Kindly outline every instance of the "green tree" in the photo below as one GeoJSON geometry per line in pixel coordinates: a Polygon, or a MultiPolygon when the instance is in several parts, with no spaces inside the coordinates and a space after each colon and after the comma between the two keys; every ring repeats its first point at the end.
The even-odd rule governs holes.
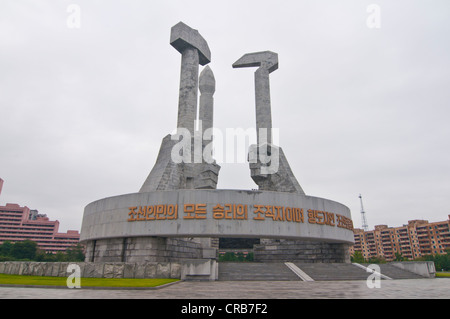
{"type": "Polygon", "coordinates": [[[56,262],[62,262],[66,261],[66,255],[62,252],[58,251],[55,255],[54,253],[54,258],[56,262]]]}
{"type": "Polygon", "coordinates": [[[11,256],[12,249],[13,245],[10,241],[5,241],[4,243],[0,245],[0,256],[5,256],[3,257],[11,256]]]}
{"type": "Polygon", "coordinates": [[[56,261],[55,256],[54,254],[38,249],[38,250],[34,259],[35,261],[46,262],[54,262],[56,261]]]}
{"type": "Polygon", "coordinates": [[[74,262],[78,261],[81,262],[85,260],[84,250],[82,245],[81,244],[77,244],[77,245],[71,247],[66,250],[66,257],[67,261],[71,261],[74,262]]]}
{"type": "Polygon", "coordinates": [[[373,264],[382,264],[386,263],[385,259],[381,257],[371,257],[370,259],[369,257],[368,263],[373,264]]]}
{"type": "Polygon", "coordinates": [[[404,261],[405,259],[401,254],[401,253],[396,252],[395,255],[394,261],[404,261]]]}
{"type": "Polygon", "coordinates": [[[37,243],[29,240],[24,240],[26,241],[18,242],[14,243],[14,244],[11,250],[11,255],[16,259],[23,260],[21,259],[34,260],[37,250],[37,243]]]}
{"type": "Polygon", "coordinates": [[[225,254],[219,257],[219,261],[236,261],[236,258],[234,253],[232,252],[226,252],[225,254]]]}
{"type": "Polygon", "coordinates": [[[442,254],[444,255],[437,254],[433,256],[427,256],[427,260],[432,261],[434,261],[436,270],[439,271],[443,270],[446,271],[450,270],[450,257],[448,253],[446,254],[442,254]]]}
{"type": "Polygon", "coordinates": [[[363,256],[361,251],[355,251],[353,255],[351,257],[351,261],[357,263],[365,263],[365,260],[363,256]]]}
{"type": "Polygon", "coordinates": [[[450,271],[450,249],[448,249],[447,248],[445,256],[444,254],[443,256],[444,258],[442,268],[443,269],[446,271],[450,271]]]}

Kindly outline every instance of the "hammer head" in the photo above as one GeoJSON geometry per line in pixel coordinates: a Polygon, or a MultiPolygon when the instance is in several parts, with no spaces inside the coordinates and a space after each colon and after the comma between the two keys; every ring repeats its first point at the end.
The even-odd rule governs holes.
{"type": "Polygon", "coordinates": [[[199,56],[199,61],[201,65],[207,65],[211,60],[211,54],[210,50],[206,41],[200,34],[197,30],[191,28],[182,22],[180,22],[172,27],[171,31],[170,44],[177,50],[181,53],[188,47],[192,47],[198,50],[199,56]]]}
{"type": "Polygon", "coordinates": [[[278,69],[278,54],[270,51],[265,51],[261,52],[249,53],[243,56],[233,64],[233,68],[254,67],[258,66],[259,67],[263,67],[267,69],[270,73],[278,69]]]}

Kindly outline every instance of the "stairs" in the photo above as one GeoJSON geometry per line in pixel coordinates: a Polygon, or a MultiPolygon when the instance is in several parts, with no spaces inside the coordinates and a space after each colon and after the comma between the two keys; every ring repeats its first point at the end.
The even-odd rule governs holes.
{"type": "Polygon", "coordinates": [[[309,275],[313,280],[318,281],[327,281],[350,280],[366,280],[370,274],[364,270],[352,264],[348,263],[295,263],[295,265],[309,275]]]}
{"type": "Polygon", "coordinates": [[[239,263],[229,262],[220,262],[218,270],[218,280],[223,281],[297,281],[302,280],[293,272],[283,263],[251,263],[243,262],[239,263]]]}
{"type": "MultiPolygon", "coordinates": [[[[409,271],[402,269],[399,268],[389,264],[377,264],[379,265],[381,274],[385,275],[393,279],[422,279],[426,277],[424,277],[409,271]]],[[[369,264],[361,264],[364,266],[369,266],[369,264]]]]}
{"type": "MultiPolygon", "coordinates": [[[[277,263],[237,262],[222,262],[218,264],[218,280],[223,281],[301,281],[302,279],[289,267],[284,263],[277,263]]],[[[370,274],[368,271],[350,263],[292,263],[304,273],[315,281],[336,281],[367,280],[370,274]]],[[[408,271],[401,269],[389,264],[379,264],[381,273],[393,279],[423,279],[424,277],[408,271]]],[[[366,267],[370,265],[366,264],[362,265],[366,267]]]]}

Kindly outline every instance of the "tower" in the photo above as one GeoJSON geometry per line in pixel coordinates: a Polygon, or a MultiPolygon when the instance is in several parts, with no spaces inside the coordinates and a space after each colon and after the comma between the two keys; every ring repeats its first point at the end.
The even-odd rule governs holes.
{"type": "Polygon", "coordinates": [[[362,227],[364,231],[368,231],[368,225],[364,209],[362,199],[361,193],[359,196],[361,204],[361,215],[362,227]]]}

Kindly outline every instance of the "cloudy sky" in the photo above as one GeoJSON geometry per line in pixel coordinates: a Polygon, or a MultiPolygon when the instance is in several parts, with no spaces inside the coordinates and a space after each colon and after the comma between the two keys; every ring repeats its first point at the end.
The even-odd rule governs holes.
{"type": "MultiPolygon", "coordinates": [[[[176,128],[180,63],[180,54],[169,45],[170,27],[181,21],[198,30],[207,41],[212,53],[211,67],[216,79],[214,122],[218,129],[255,127],[253,68],[234,69],[230,66],[245,53],[269,50],[279,53],[280,68],[271,74],[271,90],[273,125],[280,133],[279,142],[300,184],[308,195],[327,198],[343,203],[351,209],[355,227],[361,227],[359,194],[362,194],[369,227],[379,224],[399,226],[412,219],[446,220],[449,213],[450,183],[450,2],[446,0],[380,0],[210,1],[78,0],[62,1],[1,0],[0,5],[0,178],[5,180],[0,204],[17,203],[46,214],[52,220],[60,220],[60,231],[80,229],[84,207],[97,199],[138,191],[154,165],[162,138],[176,128]]],[[[249,189],[258,187],[251,180],[248,164],[236,162],[221,163],[218,189],[249,189]]]]}

